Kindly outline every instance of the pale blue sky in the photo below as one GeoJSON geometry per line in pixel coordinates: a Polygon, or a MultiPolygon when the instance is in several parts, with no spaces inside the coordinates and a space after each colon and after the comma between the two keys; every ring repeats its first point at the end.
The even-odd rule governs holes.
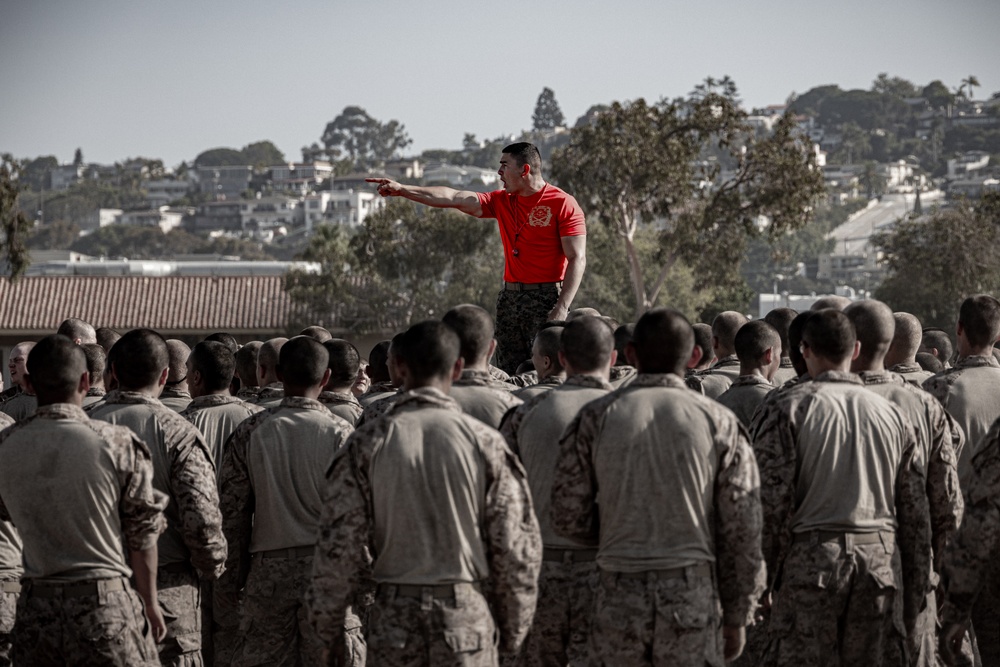
{"type": "Polygon", "coordinates": [[[183,0],[0,0],[0,150],[23,158],[52,153],[66,163],[80,146],[87,161],[109,163],[133,156],[160,157],[171,167],[211,147],[237,147],[269,138],[291,159],[300,159],[300,147],[318,140],[325,126],[347,105],[360,105],[379,120],[400,119],[413,139],[412,153],[429,148],[458,148],[465,131],[488,138],[529,128],[535,100],[544,86],[551,87],[571,123],[592,104],[624,99],[682,96],[706,76],[732,76],[750,107],[778,103],[821,83],[867,89],[879,71],[905,77],[921,85],[938,78],[952,88],[971,73],[982,83],[977,98],[1000,90],[1000,3],[996,0],[839,0],[778,0],[695,2],[620,0],[610,2],[517,0],[490,4],[439,0],[366,2],[183,0]]]}

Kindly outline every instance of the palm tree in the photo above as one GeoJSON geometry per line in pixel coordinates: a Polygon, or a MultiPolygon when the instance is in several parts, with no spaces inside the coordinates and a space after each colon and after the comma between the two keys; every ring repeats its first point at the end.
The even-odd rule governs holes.
{"type": "Polygon", "coordinates": [[[981,85],[976,76],[970,74],[968,78],[962,79],[961,84],[963,85],[959,87],[960,92],[964,87],[968,87],[968,99],[972,101],[973,95],[973,87],[980,87],[981,85]]]}

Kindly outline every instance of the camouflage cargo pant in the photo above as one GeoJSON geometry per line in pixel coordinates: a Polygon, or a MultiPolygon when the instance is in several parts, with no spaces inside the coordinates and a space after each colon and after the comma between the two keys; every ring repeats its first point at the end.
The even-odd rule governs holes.
{"type": "Polygon", "coordinates": [[[110,579],[97,582],[98,594],[64,595],[64,589],[27,586],[20,599],[14,635],[14,664],[34,667],[59,666],[152,666],[160,664],[141,600],[124,579],[110,579]]]}
{"type": "Polygon", "coordinates": [[[530,358],[533,339],[539,328],[546,320],[548,314],[555,305],[560,291],[554,287],[520,292],[507,290],[500,291],[497,299],[495,336],[498,342],[495,360],[495,365],[510,375],[514,375],[519,365],[530,358]]]}
{"type": "Polygon", "coordinates": [[[615,667],[658,665],[674,667],[716,665],[723,666],[721,622],[721,609],[710,567],[703,565],[686,568],[682,575],[672,576],[654,572],[630,575],[601,571],[591,630],[591,648],[594,664],[615,667]]]}
{"type": "Polygon", "coordinates": [[[158,645],[160,661],[164,667],[202,667],[204,662],[201,650],[202,615],[201,594],[201,585],[197,576],[192,569],[186,568],[170,571],[160,567],[157,574],[158,602],[167,626],[167,635],[163,642],[158,645]]]}
{"type": "Polygon", "coordinates": [[[594,595],[598,581],[598,571],[595,561],[574,563],[543,562],[539,580],[538,600],[533,623],[516,663],[528,667],[582,667],[589,664],[588,644],[594,603],[594,595]]]}
{"type": "Polygon", "coordinates": [[[451,597],[428,594],[424,599],[417,596],[410,597],[406,587],[380,586],[376,602],[371,609],[368,642],[369,663],[381,667],[415,667],[429,665],[437,667],[496,667],[498,660],[496,628],[485,598],[476,588],[468,584],[458,584],[453,587],[451,597]]]}
{"type": "Polygon", "coordinates": [[[809,667],[831,665],[904,665],[906,633],[903,621],[901,561],[891,533],[885,536],[885,543],[855,544],[849,535],[838,540],[822,541],[814,534],[795,539],[783,566],[780,589],[775,592],[770,627],[771,635],[765,664],[809,667]]]}
{"type": "Polygon", "coordinates": [[[16,617],[16,610],[18,602],[20,586],[16,580],[2,580],[3,589],[0,593],[0,667],[7,667],[11,664],[13,633],[16,617]]]}

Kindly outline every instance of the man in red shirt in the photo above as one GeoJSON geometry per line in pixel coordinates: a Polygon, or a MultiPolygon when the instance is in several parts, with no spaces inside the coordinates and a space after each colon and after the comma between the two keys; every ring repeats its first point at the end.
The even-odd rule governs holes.
{"type": "Polygon", "coordinates": [[[454,208],[478,218],[493,218],[497,220],[505,255],[504,287],[497,299],[496,334],[498,345],[495,364],[512,375],[520,363],[530,358],[532,339],[543,321],[565,318],[582,279],[586,264],[586,230],[583,212],[573,197],[542,179],[541,160],[537,147],[530,143],[520,142],[504,147],[498,172],[505,189],[486,193],[456,190],[448,187],[427,187],[404,185],[389,179],[370,179],[383,197],[398,196],[433,207],[454,208]]]}

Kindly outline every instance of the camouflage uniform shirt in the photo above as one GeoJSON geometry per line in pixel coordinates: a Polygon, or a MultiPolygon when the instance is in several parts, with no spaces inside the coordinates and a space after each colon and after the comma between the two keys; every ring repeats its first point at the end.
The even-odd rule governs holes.
{"type": "Polygon", "coordinates": [[[463,411],[495,429],[499,427],[502,419],[508,410],[521,404],[523,401],[510,393],[511,385],[494,380],[486,371],[464,370],[459,379],[453,383],[450,395],[459,405],[463,411]]]}
{"type": "Polygon", "coordinates": [[[763,377],[755,374],[738,376],[729,388],[717,399],[719,403],[733,411],[745,427],[749,428],[755,412],[764,399],[776,387],[763,377]]]}
{"type": "Polygon", "coordinates": [[[201,432],[209,448],[218,475],[221,465],[224,445],[234,431],[244,420],[262,410],[263,408],[227,394],[212,394],[196,397],[180,414],[201,432]]]}
{"type": "Polygon", "coordinates": [[[319,402],[325,405],[330,412],[351,424],[352,427],[356,425],[364,410],[357,398],[350,391],[344,392],[323,391],[318,398],[319,402]]]}

